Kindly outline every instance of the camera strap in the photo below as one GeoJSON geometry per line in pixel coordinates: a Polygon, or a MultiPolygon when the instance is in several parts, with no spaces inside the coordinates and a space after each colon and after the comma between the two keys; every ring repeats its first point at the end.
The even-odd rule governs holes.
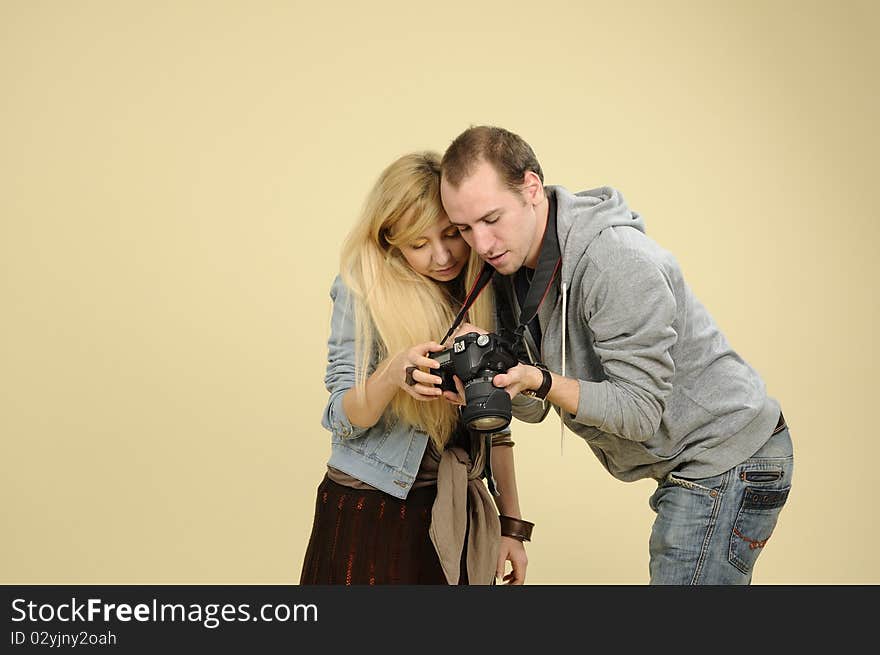
{"type": "Polygon", "coordinates": [[[546,298],[561,268],[562,258],[558,240],[556,222],[556,202],[555,195],[548,193],[548,217],[537,264],[521,309],[519,325],[514,332],[518,341],[522,340],[526,327],[536,317],[540,307],[546,298]]]}
{"type": "Polygon", "coordinates": [[[495,271],[491,265],[484,263],[483,267],[474,284],[464,301],[463,306],[446,334],[440,341],[440,345],[443,345],[447,339],[451,336],[463,320],[467,312],[480,293],[491,279],[495,271]]]}
{"type": "MultiPolygon", "coordinates": [[[[562,259],[558,241],[556,225],[556,204],[555,195],[548,193],[548,218],[537,265],[524,302],[521,309],[519,325],[514,332],[517,342],[522,340],[526,327],[536,316],[540,307],[546,298],[561,267],[562,259]]],[[[451,327],[439,343],[443,345],[454,332],[463,320],[468,310],[495,273],[495,269],[485,262],[482,269],[475,281],[451,327]]]]}

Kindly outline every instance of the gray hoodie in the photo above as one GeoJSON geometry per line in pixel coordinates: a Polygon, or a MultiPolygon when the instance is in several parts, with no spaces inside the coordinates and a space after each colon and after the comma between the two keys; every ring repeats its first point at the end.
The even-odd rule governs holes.
{"type": "MultiPolygon", "coordinates": [[[[750,457],[769,439],[781,412],[776,400],[768,396],[759,374],[733,350],[705,308],[690,290],[674,257],[645,235],[643,219],[628,207],[620,192],[608,186],[573,194],[561,187],[547,186],[547,194],[556,194],[558,238],[562,260],[561,275],[539,310],[542,338],[540,358],[553,373],[563,373],[563,329],[565,333],[564,374],[581,382],[577,415],[563,414],[565,426],[584,439],[608,471],[619,480],[660,479],[670,472],[692,479],[718,475],[750,457]],[[568,320],[562,321],[564,304],[568,320]]],[[[518,395],[514,403],[514,416],[529,422],[542,421],[548,411],[541,401],[518,395]]],[[[510,302],[520,316],[511,277],[495,276],[499,302],[510,302]]],[[[527,342],[534,353],[534,344],[526,331],[527,342]]]]}

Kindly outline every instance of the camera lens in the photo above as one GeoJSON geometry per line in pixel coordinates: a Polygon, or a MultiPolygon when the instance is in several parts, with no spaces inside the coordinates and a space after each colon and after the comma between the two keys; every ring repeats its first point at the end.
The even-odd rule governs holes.
{"type": "Polygon", "coordinates": [[[510,423],[502,417],[487,416],[487,417],[478,418],[471,421],[468,426],[478,431],[496,431],[502,429],[510,423]]]}
{"type": "Polygon", "coordinates": [[[478,431],[495,431],[505,428],[512,420],[512,410],[510,397],[506,391],[495,387],[492,383],[492,377],[484,377],[468,382],[465,387],[466,404],[462,409],[462,420],[471,428],[478,431]]]}

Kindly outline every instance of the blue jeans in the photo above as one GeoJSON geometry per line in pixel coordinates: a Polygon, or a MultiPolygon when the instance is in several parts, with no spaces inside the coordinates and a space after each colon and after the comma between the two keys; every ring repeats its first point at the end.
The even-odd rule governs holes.
{"type": "Polygon", "coordinates": [[[772,533],[790,490],[793,471],[793,449],[787,426],[772,436],[764,446],[749,459],[720,475],[708,478],[689,480],[670,474],[661,481],[648,502],[657,514],[650,538],[650,584],[655,585],[746,585],[750,583],[755,563],[772,533]]]}

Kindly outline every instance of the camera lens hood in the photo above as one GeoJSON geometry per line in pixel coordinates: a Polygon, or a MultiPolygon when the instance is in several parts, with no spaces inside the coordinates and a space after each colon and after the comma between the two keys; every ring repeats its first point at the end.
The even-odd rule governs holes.
{"type": "Polygon", "coordinates": [[[461,413],[462,419],[468,427],[474,430],[483,432],[496,431],[506,428],[511,423],[512,415],[511,400],[507,392],[492,385],[491,378],[468,386],[466,390],[467,402],[462,408],[461,413]]]}

